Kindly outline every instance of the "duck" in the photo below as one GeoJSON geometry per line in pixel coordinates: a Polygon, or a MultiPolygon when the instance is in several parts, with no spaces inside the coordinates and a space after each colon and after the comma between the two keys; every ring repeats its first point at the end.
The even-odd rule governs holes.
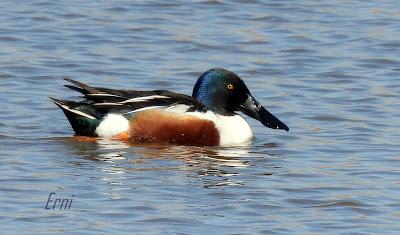
{"type": "Polygon", "coordinates": [[[254,137],[252,130],[248,122],[238,113],[240,112],[258,121],[267,128],[289,131],[289,127],[263,107],[252,95],[242,79],[235,73],[223,68],[212,68],[201,75],[195,84],[191,96],[166,90],[153,90],[149,91],[133,90],[122,90],[98,87],[93,87],[75,80],[63,78],[71,84],[64,86],[82,94],[84,99],[79,101],[62,100],[57,98],[49,97],[64,113],[77,136],[124,140],[138,142],[163,143],[181,145],[210,146],[232,146],[245,144],[251,142],[254,137]]]}

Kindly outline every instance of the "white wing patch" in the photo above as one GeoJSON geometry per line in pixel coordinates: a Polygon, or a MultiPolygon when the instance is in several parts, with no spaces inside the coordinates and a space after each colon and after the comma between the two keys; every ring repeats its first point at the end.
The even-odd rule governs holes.
{"type": "Polygon", "coordinates": [[[154,109],[159,108],[164,106],[148,106],[150,107],[145,107],[141,108],[131,111],[124,113],[125,114],[135,113],[138,112],[147,110],[152,109],[154,109]]]}
{"type": "Polygon", "coordinates": [[[166,99],[171,97],[159,95],[150,95],[152,96],[147,96],[134,98],[126,100],[122,102],[119,102],[123,104],[128,103],[132,103],[148,101],[154,99],[166,99]]]}
{"type": "Polygon", "coordinates": [[[183,104],[176,104],[178,105],[173,105],[168,107],[164,109],[166,111],[180,113],[185,113],[190,107],[190,106],[183,104]]]}

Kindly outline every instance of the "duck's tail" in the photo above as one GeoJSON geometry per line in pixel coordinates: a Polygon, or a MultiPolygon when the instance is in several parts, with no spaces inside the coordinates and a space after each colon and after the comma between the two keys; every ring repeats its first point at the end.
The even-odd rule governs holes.
{"type": "Polygon", "coordinates": [[[64,100],[60,100],[52,97],[48,97],[59,107],[60,107],[66,116],[76,134],[76,135],[97,137],[96,130],[97,126],[100,124],[100,120],[99,116],[93,108],[91,108],[91,105],[85,102],[77,102],[64,100]]]}

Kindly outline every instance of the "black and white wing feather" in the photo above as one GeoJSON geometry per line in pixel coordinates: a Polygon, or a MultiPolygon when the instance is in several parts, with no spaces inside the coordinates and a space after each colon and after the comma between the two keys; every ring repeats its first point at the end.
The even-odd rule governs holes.
{"type": "Polygon", "coordinates": [[[90,106],[102,113],[108,113],[113,112],[125,115],[133,114],[140,111],[157,108],[170,108],[179,105],[182,107],[187,107],[186,111],[197,111],[204,112],[207,110],[205,106],[190,96],[165,90],[142,91],[132,90],[120,90],[96,87],[92,87],[77,81],[66,78],[65,79],[74,85],[64,85],[67,87],[83,94],[87,103],[92,105],[90,106]]]}

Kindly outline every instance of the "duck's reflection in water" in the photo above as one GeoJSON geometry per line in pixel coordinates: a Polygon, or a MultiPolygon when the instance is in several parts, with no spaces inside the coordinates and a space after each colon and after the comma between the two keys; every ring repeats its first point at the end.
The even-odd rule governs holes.
{"type": "MultiPolygon", "coordinates": [[[[200,178],[203,182],[203,187],[208,187],[230,185],[241,185],[242,181],[235,180],[235,176],[239,174],[239,169],[248,167],[246,156],[248,156],[248,146],[234,147],[204,147],[182,146],[163,146],[165,147],[155,149],[149,148],[144,148],[140,150],[140,154],[149,158],[156,159],[163,158],[176,159],[186,164],[180,165],[178,170],[190,172],[190,173],[195,172],[194,177],[200,178]]],[[[188,177],[193,177],[193,174],[189,174],[188,177]]]]}
{"type": "Polygon", "coordinates": [[[63,143],[67,145],[73,151],[73,155],[78,156],[95,161],[103,161],[111,164],[102,165],[100,169],[111,174],[119,174],[128,173],[134,171],[177,171],[188,172],[190,177],[193,177],[193,173],[205,181],[203,187],[208,187],[228,185],[239,185],[243,183],[234,179],[234,176],[238,175],[239,169],[248,167],[248,161],[246,158],[249,154],[249,146],[221,147],[208,147],[180,146],[156,144],[136,144],[128,142],[124,142],[105,139],[97,139],[93,141],[84,141],[73,138],[61,138],[63,143]]]}

